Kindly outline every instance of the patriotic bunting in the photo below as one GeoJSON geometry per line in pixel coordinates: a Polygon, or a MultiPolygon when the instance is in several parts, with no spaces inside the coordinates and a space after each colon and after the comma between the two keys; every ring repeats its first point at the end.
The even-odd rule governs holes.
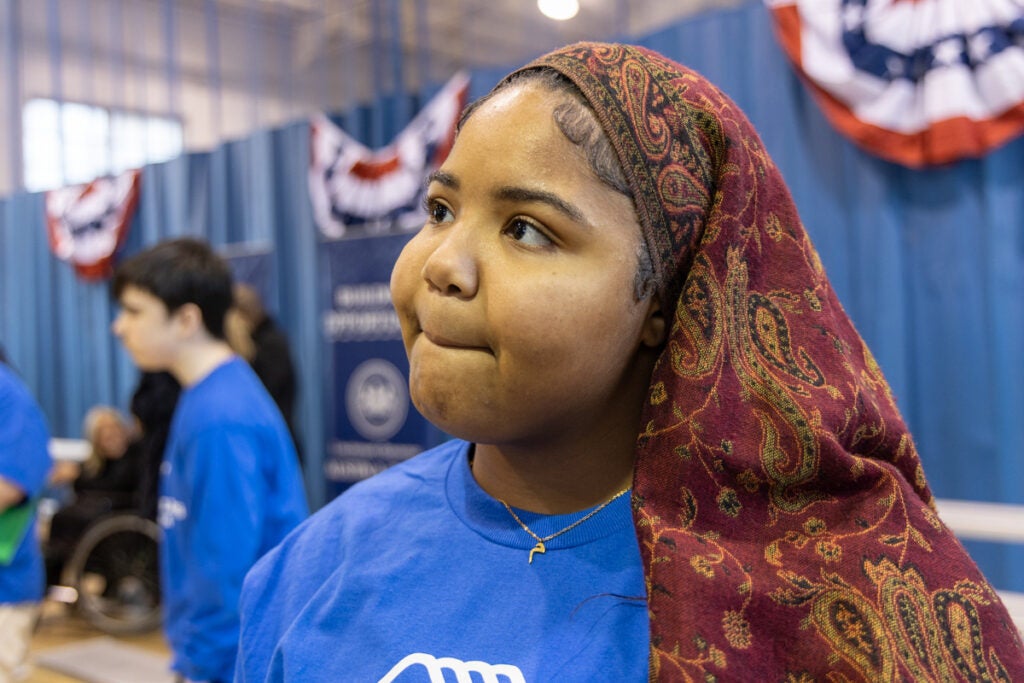
{"type": "Polygon", "coordinates": [[[825,114],[835,127],[865,149],[881,157],[913,168],[981,156],[1024,131],[1024,5],[1021,0],[765,0],[772,14],[780,43],[807,83],[825,114]]]}
{"type": "Polygon", "coordinates": [[[389,146],[374,151],[361,144],[320,114],[311,120],[311,154],[308,178],[310,196],[317,225],[324,236],[333,239],[341,237],[350,229],[358,227],[365,234],[414,229],[423,223],[424,215],[420,202],[425,175],[440,166],[450,150],[459,116],[466,102],[469,80],[467,73],[460,73],[453,77],[396,138],[389,146]]]}
{"type": "Polygon", "coordinates": [[[67,187],[47,192],[45,196],[45,214],[51,251],[60,259],[72,263],[78,275],[87,280],[99,280],[107,278],[112,274],[114,257],[127,235],[139,199],[141,170],[129,170],[115,177],[100,178],[86,184],[67,187]]]}

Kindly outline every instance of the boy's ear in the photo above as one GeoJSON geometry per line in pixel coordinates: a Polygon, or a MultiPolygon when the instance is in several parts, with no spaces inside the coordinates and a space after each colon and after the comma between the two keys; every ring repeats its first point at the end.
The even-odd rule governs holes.
{"type": "Polygon", "coordinates": [[[185,303],[178,308],[173,314],[181,330],[186,337],[193,336],[196,332],[205,330],[205,326],[203,320],[201,311],[195,303],[185,303]]]}
{"type": "Polygon", "coordinates": [[[666,338],[667,330],[667,325],[657,295],[652,295],[649,300],[648,309],[642,332],[642,340],[643,344],[651,348],[658,348],[663,344],[666,338]]]}

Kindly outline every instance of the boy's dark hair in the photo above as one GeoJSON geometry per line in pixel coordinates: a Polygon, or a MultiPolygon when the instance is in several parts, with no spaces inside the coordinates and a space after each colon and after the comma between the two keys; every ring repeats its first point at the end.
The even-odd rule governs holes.
{"type": "Polygon", "coordinates": [[[146,291],[162,301],[170,314],[185,304],[192,303],[199,308],[205,328],[216,339],[225,339],[224,324],[225,315],[232,303],[232,275],[229,267],[204,240],[192,238],[181,238],[163,242],[135,255],[122,263],[115,270],[112,286],[113,297],[119,299],[128,285],[146,291]]]}

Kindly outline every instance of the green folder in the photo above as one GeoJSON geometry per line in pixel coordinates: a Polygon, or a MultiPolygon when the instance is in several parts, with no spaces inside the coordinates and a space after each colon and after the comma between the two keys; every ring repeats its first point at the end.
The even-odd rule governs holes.
{"type": "Polygon", "coordinates": [[[7,509],[0,513],[0,566],[9,565],[28,530],[32,525],[33,515],[36,505],[36,499],[25,500],[20,504],[7,509]]]}

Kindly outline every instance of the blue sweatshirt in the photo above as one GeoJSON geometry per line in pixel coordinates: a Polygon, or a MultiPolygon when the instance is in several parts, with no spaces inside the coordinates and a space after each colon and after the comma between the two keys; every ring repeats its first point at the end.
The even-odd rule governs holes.
{"type": "MultiPolygon", "coordinates": [[[[42,411],[20,378],[4,363],[0,362],[0,476],[19,487],[30,498],[38,494],[44,486],[51,463],[48,447],[49,435],[42,411]]],[[[0,565],[0,603],[39,602],[44,592],[44,576],[43,565],[33,514],[32,519],[9,565],[0,565]]]]}
{"type": "MultiPolygon", "coordinates": [[[[646,681],[648,659],[648,619],[640,553],[631,518],[628,494],[619,498],[580,525],[546,543],[547,551],[527,561],[536,541],[521,528],[502,505],[479,487],[468,468],[468,443],[455,440],[413,458],[352,487],[311,518],[259,562],[247,578],[242,599],[242,638],[235,681],[302,681],[306,683],[348,681],[424,682],[441,680],[562,681],[646,681]]],[[[541,537],[559,531],[589,511],[548,517],[516,510],[520,518],[541,537]]]]}
{"type": "Polygon", "coordinates": [[[247,363],[233,357],[195,385],[182,392],[172,422],[161,471],[159,521],[165,532],[160,560],[166,634],[172,651],[172,669],[191,680],[232,680],[239,630],[238,601],[244,576],[260,556],[269,551],[309,514],[293,442],[279,411],[247,363]]]}

